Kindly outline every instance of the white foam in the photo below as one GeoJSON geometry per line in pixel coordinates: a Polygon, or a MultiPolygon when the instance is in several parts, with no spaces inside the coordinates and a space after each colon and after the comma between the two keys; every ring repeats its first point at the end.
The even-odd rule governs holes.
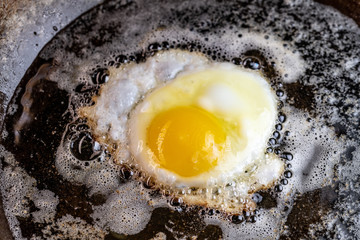
{"type": "MultiPolygon", "coordinates": [[[[287,83],[295,82],[304,72],[307,66],[306,62],[302,58],[299,52],[295,51],[295,48],[290,46],[284,47],[285,42],[281,41],[279,38],[268,33],[258,33],[245,31],[245,30],[237,32],[236,34],[232,31],[227,29],[220,35],[214,35],[206,42],[202,43],[203,47],[211,49],[215,46],[221,48],[220,52],[227,55],[229,57],[237,57],[248,50],[257,49],[261,49],[261,51],[269,60],[270,58],[276,63],[276,69],[287,83]],[[235,36],[242,33],[243,37],[239,38],[235,36]],[[225,42],[230,44],[220,44],[225,42]]],[[[154,32],[147,36],[146,41],[144,41],[143,48],[146,48],[146,44],[150,42],[155,42],[163,36],[167,36],[170,42],[180,39],[185,39],[190,42],[196,42],[203,37],[199,33],[182,29],[166,29],[154,32]]]]}
{"type": "Polygon", "coordinates": [[[78,160],[75,156],[71,154],[70,149],[71,140],[67,136],[67,132],[65,131],[62,142],[58,147],[55,161],[55,165],[60,174],[66,179],[72,182],[84,184],[91,190],[89,192],[90,196],[96,193],[103,194],[107,195],[115,190],[119,184],[119,172],[120,166],[114,164],[106,158],[105,160],[104,151],[95,161],[84,161],[78,160]]]}
{"type": "Polygon", "coordinates": [[[344,148],[344,142],[336,137],[333,130],[320,123],[316,118],[309,122],[307,120],[310,116],[303,112],[291,107],[285,107],[283,112],[289,112],[287,121],[284,127],[291,132],[286,141],[292,144],[289,147],[290,152],[293,153],[293,160],[290,162],[292,166],[291,171],[293,172],[293,176],[290,180],[290,184],[284,187],[287,189],[295,190],[303,193],[317,189],[331,184],[333,180],[334,176],[333,168],[340,160],[340,154],[344,148]]]}
{"type": "Polygon", "coordinates": [[[153,238],[149,239],[151,240],[166,240],[166,234],[162,232],[157,233],[153,238]]]}
{"type": "Polygon", "coordinates": [[[50,223],[53,221],[56,213],[56,208],[59,202],[59,200],[57,196],[52,192],[48,190],[40,190],[42,191],[38,191],[38,193],[34,195],[33,200],[35,207],[40,209],[36,211],[31,213],[32,217],[33,217],[35,222],[46,223],[44,222],[50,223]]]}
{"type": "Polygon", "coordinates": [[[211,216],[205,216],[205,220],[206,224],[212,224],[220,226],[223,232],[223,238],[228,240],[235,239],[244,239],[248,240],[253,239],[275,239],[278,235],[280,228],[281,228],[279,214],[275,211],[264,210],[260,210],[260,217],[256,218],[259,219],[254,223],[249,224],[244,222],[239,224],[234,224],[228,221],[224,221],[223,219],[219,219],[217,215],[211,216]]]}
{"type": "MultiPolygon", "coordinates": [[[[23,239],[22,237],[20,228],[18,224],[17,217],[21,217],[26,218],[30,216],[30,211],[29,202],[31,198],[36,192],[35,186],[36,180],[28,175],[24,170],[19,167],[12,166],[4,167],[4,170],[0,170],[1,193],[5,214],[8,219],[10,229],[13,233],[14,237],[18,239],[23,239]]],[[[8,162],[14,162],[13,156],[7,153],[6,159],[9,159],[8,162]]]]}
{"type": "Polygon", "coordinates": [[[94,212],[92,215],[93,218],[98,220],[96,224],[102,228],[109,228],[109,230],[122,234],[135,234],[141,231],[146,225],[150,219],[153,208],[148,204],[142,193],[138,182],[134,181],[131,181],[123,185],[112,194],[109,197],[104,205],[94,207],[94,212]]]}
{"type": "Polygon", "coordinates": [[[84,239],[89,239],[100,240],[105,238],[106,232],[105,232],[97,226],[92,225],[83,220],[79,218],[76,218],[72,216],[67,214],[68,215],[63,216],[48,226],[42,231],[46,238],[47,239],[55,240],[60,239],[70,239],[74,237],[84,239]],[[53,231],[54,228],[57,231],[53,231]]]}

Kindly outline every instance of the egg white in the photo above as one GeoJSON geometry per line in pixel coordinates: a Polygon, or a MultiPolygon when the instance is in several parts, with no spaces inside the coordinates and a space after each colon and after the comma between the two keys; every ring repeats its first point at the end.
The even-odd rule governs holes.
{"type": "Polygon", "coordinates": [[[230,63],[220,63],[211,61],[202,54],[176,50],[170,50],[157,53],[141,64],[132,63],[116,68],[110,69],[109,81],[102,86],[99,95],[94,98],[95,105],[82,108],[79,112],[81,116],[86,117],[94,135],[98,141],[110,150],[118,164],[126,163],[132,165],[146,176],[151,176],[158,184],[178,192],[182,189],[199,188],[199,192],[181,197],[189,204],[199,204],[222,209],[236,209],[240,211],[246,204],[244,199],[249,199],[249,194],[257,190],[271,186],[281,175],[284,169],[283,162],[274,154],[265,154],[268,139],[273,131],[277,114],[276,107],[276,98],[269,84],[258,72],[250,71],[230,63]],[[235,128],[235,132],[227,132],[236,147],[226,154],[221,162],[211,171],[192,177],[182,177],[161,167],[148,157],[146,143],[146,129],[151,121],[158,113],[177,106],[185,106],[194,104],[226,122],[241,127],[235,128]],[[221,197],[214,197],[211,188],[221,189],[228,193],[221,197]],[[226,78],[205,79],[217,71],[225,73],[226,78]]]}

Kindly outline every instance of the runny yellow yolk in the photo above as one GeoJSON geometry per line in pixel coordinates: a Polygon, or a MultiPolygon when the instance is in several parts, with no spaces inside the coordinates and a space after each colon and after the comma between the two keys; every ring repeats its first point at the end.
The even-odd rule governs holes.
{"type": "Polygon", "coordinates": [[[147,144],[150,149],[149,155],[152,155],[153,160],[159,164],[162,168],[170,171],[184,177],[193,177],[213,169],[221,159],[225,149],[226,135],[219,121],[207,111],[190,106],[178,107],[162,112],[155,117],[147,129],[147,144]]]}

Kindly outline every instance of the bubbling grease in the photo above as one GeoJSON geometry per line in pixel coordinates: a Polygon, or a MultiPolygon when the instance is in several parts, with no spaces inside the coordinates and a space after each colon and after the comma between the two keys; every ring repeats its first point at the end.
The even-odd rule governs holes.
{"type": "MultiPolygon", "coordinates": [[[[46,59],[54,58],[59,65],[48,77],[62,91],[68,93],[69,103],[63,115],[67,120],[59,141],[52,149],[55,157],[52,167],[60,177],[59,182],[72,182],[75,186],[83,186],[87,189],[80,198],[91,202],[87,215],[77,212],[61,214],[61,209],[75,209],[82,205],[71,198],[75,202],[68,203],[60,190],[51,186],[51,181],[45,184],[37,172],[25,163],[34,161],[34,156],[29,155],[22,159],[17,153],[21,148],[13,148],[13,127],[17,121],[11,117],[22,111],[17,96],[9,106],[7,119],[2,132],[1,191],[8,221],[15,238],[22,239],[26,233],[21,227],[26,222],[37,223],[32,234],[49,238],[78,236],[101,240],[105,235],[128,234],[145,238],[167,236],[193,236],[197,234],[181,227],[168,218],[165,227],[155,233],[146,235],[148,222],[153,223],[151,218],[157,209],[164,208],[183,214],[193,211],[198,212],[195,216],[202,219],[199,228],[204,224],[221,227],[223,239],[245,239],[264,238],[268,239],[300,237],[315,239],[321,237],[344,239],[359,238],[359,187],[357,181],[359,174],[359,137],[356,133],[360,98],[358,89],[360,38],[359,28],[355,23],[334,10],[307,0],[295,1],[263,3],[251,2],[222,4],[215,1],[184,2],[179,5],[172,2],[162,6],[157,0],[151,3],[158,7],[151,7],[145,2],[110,2],[90,12],[61,32],[40,52],[39,57],[46,59]],[[114,164],[111,155],[96,142],[76,114],[78,108],[92,104],[91,97],[97,94],[99,85],[107,81],[109,66],[120,66],[130,61],[141,62],[161,49],[165,49],[176,48],[202,52],[215,61],[228,61],[261,72],[270,79],[279,99],[280,114],[267,150],[282,157],[286,164],[285,172],[271,191],[255,193],[252,198],[260,206],[254,211],[237,215],[225,216],[216,210],[203,208],[198,209],[185,206],[179,197],[174,197],[166,190],[159,192],[150,178],[146,178],[129,167],[114,164]],[[306,204],[302,196],[315,196],[320,191],[318,204],[306,204]],[[323,193],[324,188],[337,189],[335,193],[323,193]],[[92,23],[90,31],[85,25],[86,21],[92,23]],[[305,213],[307,209],[311,212],[311,217],[305,213]],[[143,177],[143,183],[135,180],[143,177]]],[[[17,129],[20,133],[19,146],[27,133],[36,122],[35,117],[28,127],[17,129]]],[[[189,188],[178,194],[190,194],[197,189],[189,188]]],[[[58,102],[53,106],[63,106],[58,102]]]]}

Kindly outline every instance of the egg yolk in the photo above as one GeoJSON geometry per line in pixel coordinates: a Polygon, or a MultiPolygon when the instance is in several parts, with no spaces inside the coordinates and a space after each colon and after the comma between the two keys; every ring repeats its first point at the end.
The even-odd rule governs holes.
{"type": "Polygon", "coordinates": [[[171,171],[183,177],[192,177],[208,171],[214,168],[221,159],[225,150],[226,140],[226,135],[221,125],[221,122],[208,112],[200,108],[189,106],[184,107],[178,107],[162,112],[155,117],[147,129],[147,144],[149,148],[149,154],[155,162],[159,164],[161,168],[171,171]]]}

